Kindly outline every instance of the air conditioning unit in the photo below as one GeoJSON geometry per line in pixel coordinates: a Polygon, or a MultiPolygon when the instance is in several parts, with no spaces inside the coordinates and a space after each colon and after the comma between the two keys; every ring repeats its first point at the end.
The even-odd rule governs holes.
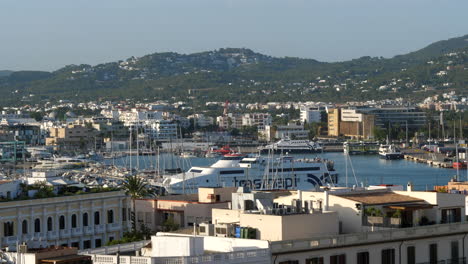
{"type": "Polygon", "coordinates": [[[235,235],[235,226],[231,224],[218,224],[220,225],[215,225],[215,236],[220,237],[234,237],[235,235]]]}
{"type": "Polygon", "coordinates": [[[199,224],[199,234],[203,236],[214,236],[215,234],[215,229],[214,224],[202,223],[203,224],[199,224]]]}

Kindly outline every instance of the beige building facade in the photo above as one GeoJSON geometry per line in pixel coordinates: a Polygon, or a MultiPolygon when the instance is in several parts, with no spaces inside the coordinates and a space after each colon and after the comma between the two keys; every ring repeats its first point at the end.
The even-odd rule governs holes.
{"type": "Polygon", "coordinates": [[[37,248],[58,245],[76,247],[82,249],[99,247],[114,239],[120,239],[125,231],[130,227],[129,201],[124,192],[118,191],[117,191],[37,199],[0,202],[0,242],[3,247],[16,248],[17,243],[27,243],[29,247],[37,248]]]}

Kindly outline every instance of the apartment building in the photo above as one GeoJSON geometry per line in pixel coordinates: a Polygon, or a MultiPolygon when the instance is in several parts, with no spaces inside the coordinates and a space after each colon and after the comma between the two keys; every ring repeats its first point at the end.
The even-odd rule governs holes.
{"type": "Polygon", "coordinates": [[[287,139],[285,138],[294,139],[308,139],[309,135],[309,132],[305,130],[303,125],[298,125],[294,123],[291,123],[287,125],[279,125],[277,126],[267,125],[264,130],[259,130],[262,137],[267,141],[272,141],[278,139],[287,139]]]}
{"type": "Polygon", "coordinates": [[[233,194],[231,210],[221,209],[213,209],[214,235],[238,236],[238,229],[254,230],[251,238],[270,241],[271,263],[293,264],[306,263],[343,264],[392,263],[465,263],[468,224],[465,220],[465,196],[458,194],[413,191],[410,184],[406,191],[393,191],[386,187],[362,188],[335,188],[309,192],[241,192],[233,194]]]}
{"type": "Polygon", "coordinates": [[[120,191],[110,191],[108,192],[93,193],[37,199],[4,201],[0,203],[0,245],[3,247],[16,248],[17,244],[25,243],[32,248],[41,248],[58,245],[76,247],[82,249],[99,247],[114,239],[120,239],[125,231],[130,227],[129,207],[129,201],[124,192],[120,191]]]}
{"type": "Polygon", "coordinates": [[[54,146],[61,149],[66,150],[75,150],[78,148],[87,149],[94,148],[97,141],[96,137],[98,133],[95,129],[88,125],[82,124],[71,123],[63,127],[53,127],[49,128],[49,137],[47,137],[45,143],[49,146],[54,146]]]}
{"type": "Polygon", "coordinates": [[[268,113],[247,113],[242,116],[242,126],[257,126],[258,129],[265,129],[265,126],[270,125],[271,125],[272,121],[272,116],[268,113]]]}
{"type": "Polygon", "coordinates": [[[142,224],[154,231],[160,231],[164,229],[164,223],[170,218],[175,224],[181,228],[192,226],[197,223],[208,222],[212,222],[211,215],[212,209],[217,208],[228,208],[232,193],[236,191],[235,187],[228,188],[199,188],[198,194],[176,195],[171,195],[150,199],[137,199],[135,203],[137,215],[137,221],[138,225],[142,224]]]}
{"type": "Polygon", "coordinates": [[[336,137],[340,136],[340,122],[341,112],[339,108],[332,108],[334,109],[329,109],[328,114],[328,121],[327,119],[328,127],[328,135],[331,136],[336,137]]]}
{"type": "Polygon", "coordinates": [[[322,112],[323,112],[327,109],[323,106],[317,106],[304,105],[300,106],[300,119],[302,123],[308,122],[307,123],[317,122],[321,122],[321,118],[322,112]]]}

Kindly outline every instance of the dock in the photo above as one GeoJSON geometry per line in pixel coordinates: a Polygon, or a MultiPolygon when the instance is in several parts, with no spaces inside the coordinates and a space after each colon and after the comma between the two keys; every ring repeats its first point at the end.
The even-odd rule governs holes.
{"type": "Polygon", "coordinates": [[[424,163],[428,165],[433,167],[444,168],[453,168],[453,165],[451,161],[447,161],[445,160],[446,158],[444,154],[427,152],[423,150],[417,149],[408,149],[402,152],[406,153],[404,155],[404,159],[415,162],[420,163],[424,163]]]}

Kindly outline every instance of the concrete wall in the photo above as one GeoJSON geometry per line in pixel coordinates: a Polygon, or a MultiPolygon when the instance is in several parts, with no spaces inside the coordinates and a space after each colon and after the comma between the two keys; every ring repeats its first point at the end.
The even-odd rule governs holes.
{"type": "Polygon", "coordinates": [[[152,257],[161,257],[184,256],[192,256],[203,255],[204,251],[204,237],[193,237],[155,236],[151,236],[152,250],[152,257]]]}
{"type": "Polygon", "coordinates": [[[231,223],[238,223],[240,222],[240,218],[241,210],[221,209],[212,209],[212,221],[214,224],[231,223]]]}

